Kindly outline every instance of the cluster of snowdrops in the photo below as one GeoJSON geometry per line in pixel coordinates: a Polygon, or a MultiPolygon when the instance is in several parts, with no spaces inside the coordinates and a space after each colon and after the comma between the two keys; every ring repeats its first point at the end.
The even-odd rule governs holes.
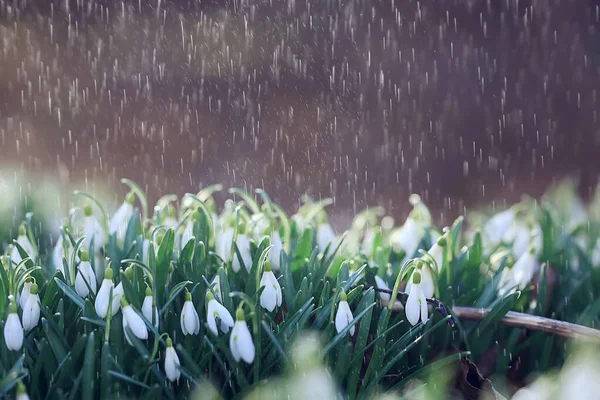
{"type": "MultiPolygon", "coordinates": [[[[392,218],[382,216],[381,209],[367,210],[356,217],[351,229],[338,236],[327,221],[325,210],[330,201],[308,201],[290,218],[262,191],[256,191],[263,204],[239,189],[230,190],[232,196],[219,211],[212,196],[221,187],[211,186],[194,195],[187,193],[178,204],[173,195],[162,197],[149,215],[145,194],[133,182],[124,180],[132,189],[115,212],[109,214],[92,195],[81,191],[50,251],[40,251],[31,215],[20,225],[14,242],[8,246],[2,259],[2,280],[4,320],[4,344],[11,353],[29,352],[24,342],[32,346],[37,335],[47,334],[53,316],[43,312],[45,306],[68,300],[79,311],[74,315],[94,327],[99,327],[107,344],[111,339],[111,325],[118,325],[128,345],[148,354],[155,373],[176,384],[183,378],[194,384],[194,373],[183,366],[175,343],[203,336],[207,340],[227,337],[229,353],[214,356],[223,369],[226,362],[253,364],[257,353],[256,336],[264,329],[273,342],[276,352],[284,353],[270,331],[287,318],[286,310],[301,309],[302,296],[315,291],[305,278],[293,296],[283,292],[295,285],[288,280],[289,271],[300,272],[309,265],[323,268],[322,275],[332,279],[345,274],[339,285],[324,283],[322,299],[331,299],[328,309],[322,305],[325,323],[318,325],[325,330],[327,319],[335,329],[335,343],[355,337],[359,320],[378,302],[384,307],[394,305],[390,295],[402,288],[408,294],[404,302],[404,316],[411,325],[425,324],[431,316],[428,300],[439,295],[439,278],[453,257],[456,238],[452,229],[438,230],[432,226],[431,215],[418,196],[411,196],[413,210],[401,226],[395,227],[392,218]],[[353,309],[351,299],[367,300],[360,310],[353,309]],[[380,299],[360,297],[370,287],[380,299]],[[245,290],[231,291],[234,282],[245,290]],[[181,306],[173,312],[174,303],[181,306]]],[[[514,261],[511,268],[502,268],[497,285],[497,297],[526,288],[539,271],[545,237],[540,222],[515,206],[486,219],[475,239],[483,243],[482,253],[489,256],[497,253],[514,261]]],[[[600,264],[600,244],[600,240],[591,247],[591,262],[600,264]]],[[[20,396],[26,396],[24,375],[15,380],[20,396]]],[[[130,384],[138,382],[116,371],[112,376],[130,384]]],[[[316,317],[314,313],[298,313],[297,321],[316,317]]]]}

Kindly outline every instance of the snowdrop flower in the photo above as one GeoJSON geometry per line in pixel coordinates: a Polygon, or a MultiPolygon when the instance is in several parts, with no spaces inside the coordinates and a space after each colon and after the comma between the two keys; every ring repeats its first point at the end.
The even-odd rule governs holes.
{"type": "Polygon", "coordinates": [[[110,220],[109,227],[109,234],[111,235],[117,233],[117,240],[120,241],[124,240],[126,230],[130,219],[133,215],[134,209],[133,205],[135,201],[135,195],[133,192],[129,192],[126,197],[124,201],[119,208],[115,213],[110,220]]]}
{"type": "Polygon", "coordinates": [[[281,288],[274,274],[273,274],[271,265],[268,261],[264,266],[264,271],[260,283],[260,288],[265,287],[260,297],[260,305],[265,309],[271,312],[275,309],[275,306],[281,306],[282,302],[282,295],[281,288]]]}
{"type": "Polygon", "coordinates": [[[191,294],[186,290],[185,298],[185,302],[181,312],[180,319],[180,323],[182,331],[184,335],[198,335],[200,328],[200,323],[198,315],[196,311],[192,302],[192,298],[191,294]]]}
{"type": "Polygon", "coordinates": [[[483,227],[483,233],[484,237],[492,246],[496,246],[502,242],[504,236],[514,222],[516,215],[513,209],[509,209],[498,213],[493,216],[487,221],[483,227]]]}
{"type": "Polygon", "coordinates": [[[153,325],[158,328],[159,324],[159,317],[158,310],[155,304],[151,289],[147,286],[145,293],[145,297],[142,306],[142,313],[145,318],[153,325]]]}
{"type": "Polygon", "coordinates": [[[20,305],[21,309],[24,309],[28,298],[30,295],[30,290],[33,283],[33,279],[31,278],[27,278],[23,286],[22,290],[18,299],[18,304],[20,305]]]}
{"type": "Polygon", "coordinates": [[[421,238],[420,236],[418,223],[409,215],[401,229],[392,235],[392,245],[395,251],[398,252],[402,251],[405,253],[405,257],[412,257],[418,247],[421,238]]]}
{"type": "Polygon", "coordinates": [[[100,223],[97,218],[93,214],[91,205],[88,204],[84,206],[83,230],[83,234],[85,237],[83,244],[88,249],[93,239],[94,243],[94,247],[96,253],[105,245],[105,234],[103,229],[100,223]]]}
{"type": "Polygon", "coordinates": [[[173,346],[172,339],[167,336],[166,343],[166,349],[164,365],[165,372],[168,379],[172,382],[177,380],[180,378],[181,372],[179,368],[180,366],[180,361],[178,356],[173,346]]]}
{"type": "MultiPolygon", "coordinates": [[[[432,267],[427,263],[419,259],[415,270],[413,273],[419,272],[421,277],[421,288],[425,297],[429,298],[434,296],[435,290],[435,286],[433,272],[431,269],[432,267]]],[[[412,285],[412,279],[409,279],[406,286],[406,291],[410,292],[412,285]]]]}
{"type": "MultiPolygon", "coordinates": [[[[244,234],[238,234],[236,243],[243,262],[246,270],[249,272],[251,268],[253,263],[250,244],[250,240],[248,236],[244,234]]],[[[232,268],[234,272],[238,272],[241,267],[241,263],[237,253],[234,253],[232,268]]]]}
{"type": "Polygon", "coordinates": [[[274,269],[279,270],[280,268],[280,257],[283,250],[283,244],[279,233],[276,229],[270,236],[270,244],[273,246],[269,254],[269,261],[274,269]]]}
{"type": "MultiPolygon", "coordinates": [[[[391,290],[387,284],[381,277],[375,275],[375,279],[376,287],[381,290],[391,290]]],[[[392,296],[388,293],[383,292],[379,292],[379,296],[383,302],[389,302],[392,296]]]]}
{"type": "Polygon", "coordinates": [[[446,240],[443,236],[435,242],[427,253],[432,257],[435,262],[437,271],[439,273],[443,266],[443,259],[444,249],[446,244],[446,240]]]}
{"type": "Polygon", "coordinates": [[[252,227],[252,234],[255,239],[263,238],[270,225],[270,222],[266,215],[262,213],[254,214],[251,219],[252,227]]]}
{"type": "Polygon", "coordinates": [[[536,255],[539,256],[543,247],[543,235],[540,226],[537,224],[532,227],[529,227],[522,223],[514,223],[506,233],[505,242],[511,242],[513,255],[515,259],[519,258],[529,250],[530,246],[533,246],[536,255]]]}
{"type": "Polygon", "coordinates": [[[223,333],[227,333],[230,328],[234,326],[234,322],[233,318],[227,309],[215,299],[215,297],[211,291],[207,291],[206,297],[207,305],[207,320],[208,326],[211,331],[214,335],[218,335],[218,332],[216,322],[216,318],[219,318],[221,323],[221,329],[223,333]]]}
{"type": "Polygon", "coordinates": [[[76,277],[75,286],[76,291],[81,297],[86,298],[89,294],[90,288],[95,295],[97,287],[96,275],[89,262],[89,255],[86,250],[82,250],[80,257],[81,261],[79,265],[76,277]]]}
{"type": "Polygon", "coordinates": [[[110,301],[109,297],[110,297],[111,288],[113,291],[113,297],[115,293],[113,279],[112,281],[113,273],[112,268],[107,268],[104,273],[104,278],[102,282],[101,286],[95,299],[95,309],[97,313],[100,318],[106,318],[108,311],[108,306],[110,301]]]}
{"type": "Polygon", "coordinates": [[[217,254],[224,262],[228,262],[230,254],[231,249],[233,244],[234,230],[233,228],[226,228],[216,235],[215,242],[215,249],[217,254]]]}
{"type": "Polygon", "coordinates": [[[421,286],[421,274],[419,271],[415,271],[412,276],[412,282],[405,308],[406,317],[411,325],[416,325],[421,320],[425,324],[428,318],[428,307],[425,295],[421,286]]]}
{"type": "Polygon", "coordinates": [[[38,324],[40,316],[40,301],[38,293],[38,285],[34,283],[31,286],[30,293],[24,306],[22,315],[23,321],[23,328],[26,332],[32,329],[38,324]]]}
{"type": "MultiPolygon", "coordinates": [[[[316,237],[317,245],[320,251],[324,252],[328,245],[336,240],[336,236],[334,231],[329,223],[322,223],[318,225],[316,237]]],[[[328,254],[331,254],[335,250],[332,244],[328,250],[328,254]]]]}
{"type": "MultiPolygon", "coordinates": [[[[335,327],[337,332],[339,333],[353,320],[353,316],[351,310],[347,301],[347,296],[343,289],[341,289],[340,300],[338,306],[337,312],[335,318],[335,327]]],[[[350,336],[353,336],[355,332],[355,324],[350,329],[350,336]]]]}
{"type": "MultiPolygon", "coordinates": [[[[113,297],[111,306],[111,310],[112,316],[116,315],[119,311],[121,306],[121,302],[120,301],[124,294],[123,286],[121,281],[113,291],[113,297]]],[[[131,280],[133,277],[133,268],[130,266],[125,269],[124,274],[127,279],[131,280]]]]}
{"type": "Polygon", "coordinates": [[[60,235],[54,247],[52,255],[53,264],[55,268],[55,270],[60,271],[64,274],[64,268],[62,260],[63,258],[63,239],[62,235],[60,235]]]}
{"type": "Polygon", "coordinates": [[[184,231],[182,232],[180,242],[180,250],[181,250],[185,247],[189,240],[193,238],[194,234],[194,225],[195,221],[199,219],[200,217],[199,213],[197,211],[192,214],[192,217],[187,220],[184,231]]]}
{"type": "Polygon", "coordinates": [[[518,259],[510,270],[505,269],[502,278],[500,285],[499,293],[503,295],[511,289],[515,287],[521,289],[527,286],[533,277],[534,273],[539,269],[540,265],[538,261],[534,247],[530,247],[530,249],[518,259]]]}
{"type": "Polygon", "coordinates": [[[16,400],[29,400],[30,398],[27,393],[26,388],[23,383],[19,381],[17,388],[17,393],[16,400]]]}
{"type": "MultiPolygon", "coordinates": [[[[25,224],[24,223],[20,225],[18,233],[17,242],[23,249],[31,259],[35,262],[36,257],[36,253],[32,244],[27,235],[26,230],[25,224]]],[[[22,261],[22,258],[17,247],[13,246],[10,257],[13,262],[17,264],[22,261]]]]}
{"type": "Polygon", "coordinates": [[[229,341],[230,349],[235,360],[239,362],[241,358],[250,365],[253,361],[255,356],[255,348],[251,334],[245,321],[245,315],[243,310],[240,306],[236,312],[236,321],[232,330],[229,341]]]}
{"type": "Polygon", "coordinates": [[[125,297],[121,297],[120,303],[122,308],[123,316],[123,327],[125,334],[126,339],[129,344],[133,345],[127,332],[128,327],[134,335],[139,339],[144,340],[148,338],[148,333],[147,328],[143,320],[131,306],[128,302],[125,297]]]}
{"type": "Polygon", "coordinates": [[[124,296],[124,291],[123,286],[121,281],[114,289],[113,292],[113,297],[111,305],[111,314],[112,316],[116,315],[119,311],[121,307],[120,299],[124,296]]]}
{"type": "Polygon", "coordinates": [[[4,338],[6,345],[9,350],[19,351],[23,345],[23,341],[24,337],[23,330],[20,320],[17,313],[17,306],[15,302],[11,302],[9,306],[9,314],[6,320],[4,327],[4,338]]]}

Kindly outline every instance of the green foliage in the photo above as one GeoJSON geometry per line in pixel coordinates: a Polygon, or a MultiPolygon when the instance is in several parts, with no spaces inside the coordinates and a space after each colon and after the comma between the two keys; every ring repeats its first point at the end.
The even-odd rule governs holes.
{"type": "Polygon", "coordinates": [[[220,186],[211,187],[195,195],[187,194],[178,206],[173,195],[163,196],[150,216],[146,196],[136,184],[125,179],[142,211],[133,208],[111,233],[119,212],[108,216],[107,209],[89,193],[77,192],[77,199],[92,202],[103,237],[85,238],[86,224],[80,208],[73,209],[61,230],[62,244],[52,250],[27,229],[37,254],[29,254],[21,239],[7,245],[0,275],[0,318],[4,330],[11,300],[15,300],[29,276],[39,285],[41,321],[26,334],[21,351],[12,351],[0,343],[0,396],[13,393],[19,381],[24,383],[31,398],[112,398],[116,396],[138,398],[180,398],[189,396],[191,389],[213,385],[224,398],[254,396],[262,392],[265,380],[277,378],[282,391],[294,386],[295,374],[304,367],[293,362],[295,345],[309,330],[319,335],[320,348],[306,363],[314,363],[315,370],[328,371],[344,397],[361,400],[388,391],[401,393],[411,381],[440,373],[464,357],[480,360],[491,350],[497,354],[492,371],[522,376],[559,366],[566,360],[563,339],[501,325],[500,320],[511,310],[591,325],[600,323],[600,271],[599,221],[587,218],[570,223],[579,203],[565,200],[564,188],[536,203],[527,199],[512,208],[511,220],[505,223],[474,216],[467,232],[462,217],[443,230],[432,226],[428,209],[413,196],[414,209],[406,223],[397,228],[382,220],[381,208],[359,214],[344,237],[327,236],[325,207],[329,201],[307,202],[290,218],[261,190],[257,198],[236,188],[229,191],[237,201],[227,200],[219,216],[212,195],[220,186]],[[102,317],[96,312],[102,273],[85,298],[78,294],[77,274],[82,274],[81,252],[88,242],[94,270],[110,269],[114,280],[108,299],[121,293],[148,334],[146,339],[137,337],[123,309],[102,317]],[[450,315],[430,309],[428,321],[410,325],[402,308],[408,294],[390,302],[390,288],[403,290],[416,270],[425,278],[426,268],[432,275],[435,297],[447,307],[450,315]],[[207,293],[212,294],[234,319],[243,314],[254,346],[252,363],[237,359],[230,346],[231,329],[225,334],[217,322],[218,336],[209,329],[207,293]],[[190,298],[201,325],[198,335],[183,335],[181,317],[186,298],[190,298]],[[480,321],[459,320],[451,311],[454,305],[491,309],[480,321]],[[165,362],[167,338],[172,340],[180,361],[179,378],[170,380],[165,362]],[[280,287],[280,303],[270,312],[261,300],[277,294],[273,284],[261,284],[271,269],[280,287]],[[143,311],[147,287],[158,314],[157,324],[143,311]],[[339,329],[335,323],[345,300],[354,316],[339,329]],[[409,235],[403,230],[415,222],[409,235]],[[437,254],[433,249],[437,242],[442,247],[437,254]]]}

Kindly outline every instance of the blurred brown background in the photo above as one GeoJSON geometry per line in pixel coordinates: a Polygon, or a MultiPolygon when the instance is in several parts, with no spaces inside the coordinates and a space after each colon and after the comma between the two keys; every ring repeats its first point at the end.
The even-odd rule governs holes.
{"type": "Polygon", "coordinates": [[[497,204],[516,200],[523,193],[538,195],[555,179],[573,174],[579,177],[584,196],[596,185],[599,171],[600,2],[583,0],[324,1],[294,0],[174,1],[0,0],[0,165],[2,180],[26,170],[65,183],[77,181],[93,190],[95,183],[113,188],[115,204],[126,189],[118,183],[121,177],[133,178],[149,191],[152,201],[165,191],[181,194],[215,182],[250,189],[262,186],[291,212],[303,193],[336,200],[331,212],[338,223],[368,205],[382,205],[399,217],[406,215],[409,193],[419,192],[432,207],[438,220],[448,221],[469,207],[494,200],[497,204]]]}

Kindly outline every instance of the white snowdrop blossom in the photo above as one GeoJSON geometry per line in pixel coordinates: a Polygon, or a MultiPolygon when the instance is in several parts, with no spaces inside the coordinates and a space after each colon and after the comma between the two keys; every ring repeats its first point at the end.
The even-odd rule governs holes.
{"type": "Polygon", "coordinates": [[[200,324],[199,317],[196,310],[193,305],[191,293],[190,294],[187,290],[185,296],[185,301],[181,312],[180,319],[180,323],[182,331],[184,335],[198,335],[200,328],[200,324]]]}
{"type": "Polygon", "coordinates": [[[230,255],[231,249],[233,244],[234,230],[233,228],[226,228],[220,231],[216,236],[215,241],[215,249],[217,254],[223,261],[228,262],[230,255]]]}
{"type": "Polygon", "coordinates": [[[111,289],[113,290],[113,297],[116,291],[114,288],[114,284],[112,280],[113,272],[111,268],[107,268],[104,273],[104,278],[100,288],[95,299],[95,309],[97,313],[101,318],[106,318],[108,311],[109,300],[111,289]]]}
{"type": "Polygon", "coordinates": [[[218,335],[216,320],[218,318],[221,323],[221,329],[223,333],[227,333],[230,328],[234,326],[234,322],[233,318],[227,309],[215,299],[215,297],[211,291],[207,291],[206,297],[207,305],[207,320],[208,326],[210,330],[214,335],[218,335]]]}
{"type": "Polygon", "coordinates": [[[148,338],[148,333],[147,328],[143,320],[132,307],[125,298],[126,297],[121,297],[120,301],[123,315],[122,319],[123,323],[123,328],[127,342],[131,345],[133,345],[127,331],[127,327],[138,339],[144,340],[148,338]]]}
{"type": "Polygon", "coordinates": [[[483,235],[487,242],[489,242],[491,246],[495,246],[501,243],[506,233],[514,222],[516,215],[513,209],[509,209],[493,215],[483,226],[483,235]]]}
{"type": "Polygon", "coordinates": [[[240,358],[250,365],[254,361],[255,353],[255,348],[251,334],[245,320],[243,309],[239,308],[236,312],[236,321],[232,330],[229,341],[230,349],[235,360],[239,362],[240,358]]]}
{"type": "Polygon", "coordinates": [[[432,257],[435,262],[437,271],[439,274],[443,266],[443,257],[446,240],[443,236],[431,246],[427,253],[432,257]]]}
{"type": "Polygon", "coordinates": [[[95,253],[99,252],[105,244],[105,233],[100,223],[96,217],[92,213],[92,209],[89,204],[84,207],[83,230],[83,234],[85,237],[83,244],[88,250],[93,239],[94,245],[95,253]]]}
{"type": "Polygon", "coordinates": [[[24,308],[28,298],[30,295],[30,291],[31,287],[33,284],[33,279],[29,278],[25,281],[25,282],[21,291],[20,295],[18,299],[18,303],[22,310],[24,308]]]}
{"type": "Polygon", "coordinates": [[[186,222],[184,231],[182,232],[180,242],[180,250],[181,250],[186,246],[189,241],[194,235],[194,225],[195,219],[200,217],[196,217],[197,212],[194,212],[193,216],[186,222]]]}
{"type": "MultiPolygon", "coordinates": [[[[36,253],[34,248],[26,233],[26,228],[24,224],[20,225],[17,239],[17,243],[22,247],[30,258],[35,262],[36,258],[36,253]]],[[[10,256],[12,261],[17,264],[22,261],[21,255],[16,245],[12,249],[10,256]]]]}
{"type": "Polygon", "coordinates": [[[281,237],[278,231],[274,230],[270,237],[270,244],[273,246],[269,254],[269,261],[271,264],[273,269],[278,270],[280,269],[280,257],[283,250],[283,245],[281,237]]]}
{"type": "Polygon", "coordinates": [[[250,243],[250,239],[247,235],[243,234],[238,234],[236,242],[238,249],[242,259],[241,262],[238,256],[237,253],[234,252],[232,267],[234,272],[238,272],[241,267],[241,263],[242,261],[244,263],[245,269],[249,272],[252,266],[252,257],[250,243]]]}
{"type": "Polygon", "coordinates": [[[111,312],[113,316],[117,314],[119,311],[121,307],[121,305],[120,301],[124,294],[124,291],[123,286],[121,281],[114,289],[113,292],[113,297],[111,307],[111,312]]]}
{"type": "Polygon", "coordinates": [[[333,244],[336,239],[336,235],[333,229],[329,223],[320,223],[317,228],[316,239],[318,248],[321,252],[325,252],[327,246],[331,244],[327,253],[330,254],[335,250],[333,244]]]}
{"type": "MultiPolygon", "coordinates": [[[[378,289],[383,290],[391,290],[387,284],[381,277],[377,276],[375,276],[375,282],[378,289]]],[[[388,293],[383,292],[379,292],[379,296],[383,302],[389,302],[392,296],[388,293]]]]}
{"type": "Polygon", "coordinates": [[[145,318],[153,325],[158,328],[159,324],[159,315],[158,310],[153,299],[152,289],[146,287],[145,295],[142,306],[142,313],[145,318]]]}
{"type": "Polygon", "coordinates": [[[405,257],[412,257],[418,247],[421,238],[419,232],[420,230],[418,224],[415,219],[409,216],[406,220],[404,225],[396,233],[392,235],[392,245],[395,251],[398,252],[402,251],[405,253],[405,257]]]}
{"type": "Polygon", "coordinates": [[[533,276],[539,269],[540,265],[534,248],[530,247],[529,251],[523,254],[515,263],[511,269],[504,269],[500,285],[499,293],[503,295],[513,288],[523,289],[527,286],[533,277],[533,276]]]}
{"type": "Polygon", "coordinates": [[[23,328],[26,332],[32,329],[38,324],[40,317],[40,301],[38,293],[38,285],[34,283],[31,286],[30,293],[24,306],[22,315],[23,323],[23,328]]]}
{"type": "Polygon", "coordinates": [[[22,326],[19,317],[17,313],[17,307],[15,302],[11,302],[9,306],[9,313],[4,326],[4,338],[6,346],[10,350],[16,351],[20,351],[23,344],[24,335],[22,326]]]}
{"type": "Polygon", "coordinates": [[[530,247],[533,247],[536,255],[540,256],[543,246],[543,235],[540,227],[537,223],[532,227],[528,226],[523,223],[514,223],[506,233],[504,241],[507,243],[512,243],[512,253],[516,260],[528,251],[530,247]]]}
{"type": "Polygon", "coordinates": [[[421,284],[421,274],[419,271],[415,271],[412,276],[412,282],[405,308],[406,317],[410,324],[414,326],[421,320],[425,324],[428,318],[428,305],[421,284]]]}
{"type": "Polygon", "coordinates": [[[87,251],[83,250],[80,257],[81,261],[79,265],[76,277],[75,286],[76,291],[81,297],[86,298],[89,294],[90,288],[95,295],[97,287],[96,275],[91,266],[89,262],[89,255],[87,251]]]}
{"type": "Polygon", "coordinates": [[[109,227],[109,234],[114,234],[116,233],[118,241],[123,241],[125,237],[126,230],[130,219],[133,215],[134,209],[133,205],[135,201],[135,196],[133,192],[129,192],[126,197],[124,201],[119,208],[115,213],[110,220],[109,227]]]}
{"type": "Polygon", "coordinates": [[[271,313],[276,307],[280,307],[282,303],[282,292],[278,281],[272,271],[271,263],[267,262],[264,267],[264,271],[260,283],[260,288],[265,287],[260,297],[260,305],[271,313]]]}
{"type": "MultiPolygon", "coordinates": [[[[353,320],[353,316],[351,310],[347,301],[347,296],[343,289],[340,295],[340,300],[338,304],[337,312],[335,318],[335,327],[337,332],[339,333],[349,325],[353,320]]],[[[350,336],[353,336],[355,332],[355,324],[349,329],[350,336]]]]}
{"type": "MultiPolygon", "coordinates": [[[[434,296],[435,290],[434,273],[433,275],[432,266],[427,262],[419,258],[415,271],[412,273],[420,273],[420,286],[423,293],[426,298],[430,298],[434,296]]],[[[412,285],[412,279],[409,279],[406,286],[406,291],[410,293],[412,285]]]]}
{"type": "Polygon", "coordinates": [[[169,337],[167,337],[166,342],[166,348],[164,365],[165,373],[167,377],[171,382],[176,381],[180,378],[181,373],[180,368],[180,361],[176,351],[173,346],[172,339],[169,337]]]}

